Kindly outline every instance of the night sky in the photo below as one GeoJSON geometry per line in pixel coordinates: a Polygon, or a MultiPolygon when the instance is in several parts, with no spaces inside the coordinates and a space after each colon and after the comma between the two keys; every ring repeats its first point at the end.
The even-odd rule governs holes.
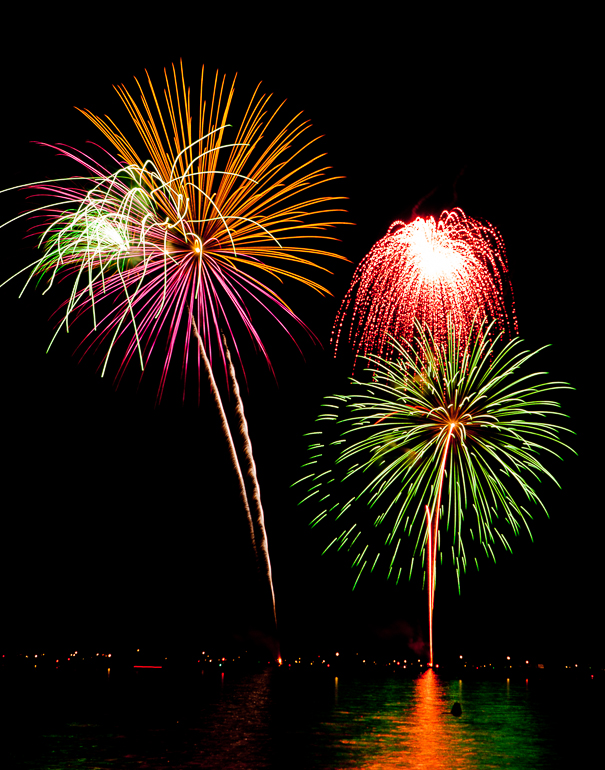
{"type": "MultiPolygon", "coordinates": [[[[561,395],[578,458],[567,452],[549,465],[563,489],[546,480],[539,487],[551,519],[535,509],[532,544],[526,535],[515,539],[513,556],[499,551],[497,565],[484,559],[464,577],[459,597],[452,569],[439,572],[435,614],[436,654],[519,655],[580,660],[601,659],[602,557],[601,450],[596,438],[600,381],[596,335],[597,254],[592,237],[597,210],[589,51],[578,45],[578,20],[480,18],[473,23],[406,12],[378,19],[325,18],[301,8],[310,17],[270,24],[266,17],[194,14],[173,20],[103,17],[97,27],[50,17],[24,21],[3,45],[2,188],[76,170],[33,141],[70,144],[84,149],[86,141],[108,143],[73,105],[110,115],[127,131],[130,122],[111,86],[150,73],[158,84],[164,67],[183,58],[189,85],[196,88],[201,67],[237,76],[235,99],[243,108],[259,80],[291,116],[304,110],[339,180],[331,193],[345,196],[350,225],[337,228],[338,250],[349,262],[333,260],[323,281],[334,297],[323,298],[304,287],[285,283],[282,294],[321,342],[315,345],[302,329],[290,328],[305,357],[278,327],[257,316],[277,379],[244,337],[241,342],[248,383],[243,397],[263,496],[283,653],[337,647],[413,645],[427,636],[426,597],[418,576],[396,587],[374,575],[352,590],[354,575],[347,559],[321,555],[327,536],[308,527],[312,509],[296,507],[301,493],[289,486],[300,477],[306,442],[323,397],[346,388],[348,361],[334,361],[329,342],[332,323],[355,266],[395,219],[407,219],[420,201],[419,214],[436,214],[454,205],[495,225],[505,241],[521,336],[533,347],[551,344],[536,362],[556,380],[568,381],[577,389],[561,395]]],[[[111,374],[100,378],[100,356],[75,356],[80,331],[60,335],[47,355],[53,327],[50,317],[62,300],[61,288],[44,296],[32,287],[18,300],[23,281],[19,277],[1,289],[3,370],[2,645],[19,649],[63,644],[94,647],[227,645],[260,642],[270,627],[267,605],[258,582],[226,452],[207,389],[189,388],[184,403],[178,369],[156,407],[157,378],[151,367],[140,384],[134,369],[116,389],[111,374]]],[[[20,221],[1,230],[2,281],[35,258],[33,243],[21,240],[26,226],[20,221]]],[[[12,192],[1,197],[1,222],[27,208],[24,195],[12,192]]]]}

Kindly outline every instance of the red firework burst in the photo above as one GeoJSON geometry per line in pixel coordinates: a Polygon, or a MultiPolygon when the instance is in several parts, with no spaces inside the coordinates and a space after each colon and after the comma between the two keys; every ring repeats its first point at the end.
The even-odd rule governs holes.
{"type": "Polygon", "coordinates": [[[503,240],[498,231],[488,223],[467,217],[460,208],[450,211],[443,211],[439,219],[419,217],[409,224],[397,220],[391,225],[385,237],[378,241],[357,267],[350,287],[337,314],[332,336],[336,354],[348,309],[353,306],[348,338],[353,345],[355,356],[374,354],[388,357],[391,349],[390,338],[412,342],[415,318],[430,331],[437,345],[447,341],[448,316],[452,321],[458,334],[467,336],[473,328],[480,328],[483,320],[496,322],[496,331],[501,331],[508,337],[518,332],[503,240]],[[505,309],[505,292],[510,294],[510,316],[505,309]]]}

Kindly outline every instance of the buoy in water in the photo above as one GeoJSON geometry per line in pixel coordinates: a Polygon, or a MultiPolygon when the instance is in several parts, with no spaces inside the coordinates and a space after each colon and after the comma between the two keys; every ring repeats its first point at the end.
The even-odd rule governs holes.
{"type": "Polygon", "coordinates": [[[459,702],[455,702],[451,710],[451,714],[457,717],[461,715],[462,711],[461,706],[459,702]]]}

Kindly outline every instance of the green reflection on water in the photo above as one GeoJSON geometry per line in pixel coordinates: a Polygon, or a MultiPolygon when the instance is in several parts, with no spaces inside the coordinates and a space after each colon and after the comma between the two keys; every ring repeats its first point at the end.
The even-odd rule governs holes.
{"type": "Polygon", "coordinates": [[[358,767],[367,770],[395,768],[413,768],[478,770],[497,767],[532,768],[541,767],[544,757],[540,729],[529,707],[525,687],[516,687],[504,682],[464,684],[460,681],[444,681],[430,669],[414,681],[391,680],[360,688],[352,688],[348,698],[344,683],[339,683],[339,705],[335,705],[332,719],[321,726],[339,746],[339,767],[358,767]],[[462,716],[456,717],[451,714],[452,704],[457,701],[462,705],[462,716]]]}

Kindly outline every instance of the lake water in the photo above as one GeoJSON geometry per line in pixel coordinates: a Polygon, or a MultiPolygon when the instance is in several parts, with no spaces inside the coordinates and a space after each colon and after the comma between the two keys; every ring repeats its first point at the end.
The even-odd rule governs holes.
{"type": "Polygon", "coordinates": [[[4,721],[3,768],[42,770],[125,770],[131,768],[172,768],[295,769],[382,768],[470,769],[497,768],[579,768],[600,766],[595,759],[604,712],[602,683],[592,680],[493,680],[489,681],[448,679],[429,671],[413,679],[388,675],[363,676],[271,668],[253,673],[231,672],[171,680],[154,671],[121,682],[71,683],[59,698],[52,687],[33,688],[31,683],[8,704],[4,721]],[[461,717],[450,714],[455,701],[461,703],[461,717]]]}

